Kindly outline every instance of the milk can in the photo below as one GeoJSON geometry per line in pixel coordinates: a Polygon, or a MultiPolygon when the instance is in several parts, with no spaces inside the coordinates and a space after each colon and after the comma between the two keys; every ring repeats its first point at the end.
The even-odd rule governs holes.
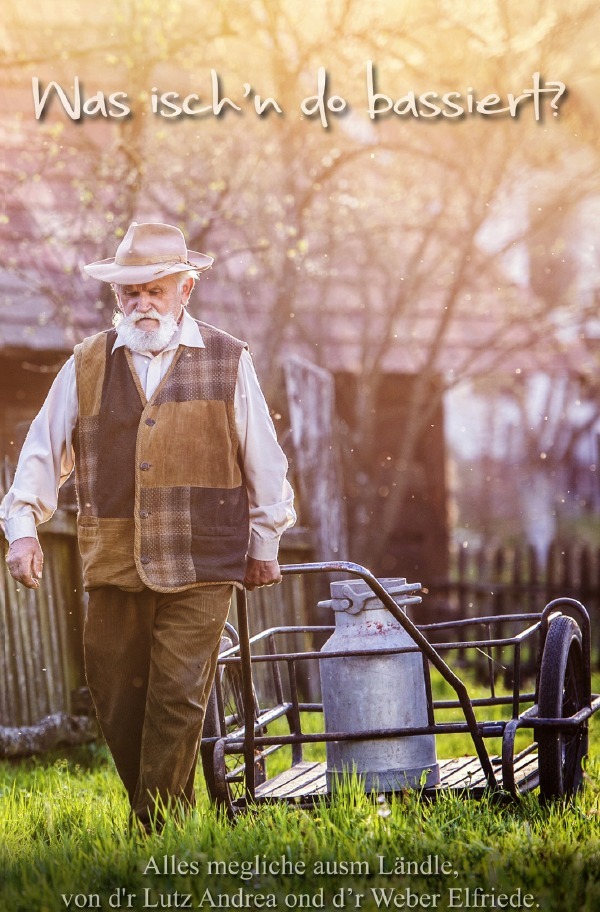
{"type": "MultiPolygon", "coordinates": [[[[372,730],[428,726],[425,676],[421,652],[378,655],[381,650],[415,645],[412,639],[363,580],[357,579],[331,583],[331,599],[319,605],[332,607],[335,614],[335,631],[322,648],[321,653],[363,651],[368,655],[349,655],[321,659],[319,663],[326,732],[361,732],[372,730]]],[[[355,772],[364,780],[366,791],[393,791],[408,787],[433,786],[439,783],[439,768],[436,757],[435,737],[432,733],[367,740],[326,741],[328,792],[337,786],[345,772],[355,772]]],[[[420,585],[407,585],[405,579],[384,579],[379,581],[399,607],[421,600],[410,596],[420,585]]]]}

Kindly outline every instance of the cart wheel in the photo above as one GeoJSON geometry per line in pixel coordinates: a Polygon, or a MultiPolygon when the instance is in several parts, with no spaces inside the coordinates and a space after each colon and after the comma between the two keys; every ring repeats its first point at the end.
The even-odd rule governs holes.
{"type": "Polygon", "coordinates": [[[214,743],[206,743],[205,738],[219,737],[220,729],[218,709],[215,685],[213,684],[208,700],[206,708],[200,745],[200,752],[205,782],[210,799],[214,802],[218,802],[214,768],[214,743]]]}
{"type": "MultiPolygon", "coordinates": [[[[205,743],[205,738],[222,738],[244,725],[243,693],[241,668],[237,664],[218,665],[214,683],[209,696],[205,716],[200,750],[204,775],[208,792],[211,800],[231,808],[234,800],[245,795],[245,780],[243,774],[234,777],[227,775],[243,761],[242,754],[229,754],[220,752],[218,757],[215,756],[215,742],[205,743]],[[220,692],[224,715],[220,714],[218,691],[220,692]],[[215,764],[219,764],[219,769],[215,771],[215,764]]],[[[264,761],[255,763],[255,785],[264,782],[266,776],[264,761]]],[[[221,653],[232,646],[232,641],[224,637],[221,644],[221,653]]],[[[255,692],[254,696],[255,712],[255,720],[259,714],[259,703],[255,692]]]]}
{"type": "MultiPolygon", "coordinates": [[[[585,705],[585,695],[581,632],[576,622],[568,616],[559,616],[551,622],[544,647],[540,668],[538,705],[540,718],[569,718],[585,705]]],[[[582,761],[587,752],[588,742],[587,723],[583,722],[576,730],[561,731],[548,729],[539,729],[537,733],[540,788],[540,794],[545,798],[555,798],[572,795],[581,787],[583,779],[582,761]]]]}

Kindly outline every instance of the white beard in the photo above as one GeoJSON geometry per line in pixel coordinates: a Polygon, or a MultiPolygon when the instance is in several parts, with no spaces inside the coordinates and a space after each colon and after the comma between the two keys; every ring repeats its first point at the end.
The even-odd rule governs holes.
{"type": "Polygon", "coordinates": [[[115,328],[119,337],[129,349],[138,352],[158,352],[163,350],[171,340],[177,329],[177,322],[173,314],[160,315],[154,309],[147,313],[132,312],[129,316],[122,316],[115,328]],[[141,320],[150,317],[159,321],[158,329],[146,331],[137,328],[136,323],[141,320]]]}

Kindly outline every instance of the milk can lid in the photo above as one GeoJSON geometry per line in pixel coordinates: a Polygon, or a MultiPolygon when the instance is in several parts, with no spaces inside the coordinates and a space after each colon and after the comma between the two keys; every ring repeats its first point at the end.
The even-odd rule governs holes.
{"type": "MultiPolygon", "coordinates": [[[[334,611],[346,611],[351,614],[356,614],[364,610],[382,609],[382,603],[368,583],[361,579],[350,579],[330,583],[331,597],[331,606],[334,611]]],[[[421,588],[420,584],[407,584],[406,578],[389,578],[377,580],[385,590],[389,592],[396,603],[402,605],[402,601],[410,596],[421,588]]]]}

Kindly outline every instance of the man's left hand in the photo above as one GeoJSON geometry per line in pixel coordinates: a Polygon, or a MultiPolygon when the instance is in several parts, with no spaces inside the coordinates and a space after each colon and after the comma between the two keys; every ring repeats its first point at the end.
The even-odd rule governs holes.
{"type": "Polygon", "coordinates": [[[278,560],[272,560],[264,561],[247,556],[244,583],[244,587],[249,590],[266,586],[270,586],[280,582],[282,578],[278,560]]]}

